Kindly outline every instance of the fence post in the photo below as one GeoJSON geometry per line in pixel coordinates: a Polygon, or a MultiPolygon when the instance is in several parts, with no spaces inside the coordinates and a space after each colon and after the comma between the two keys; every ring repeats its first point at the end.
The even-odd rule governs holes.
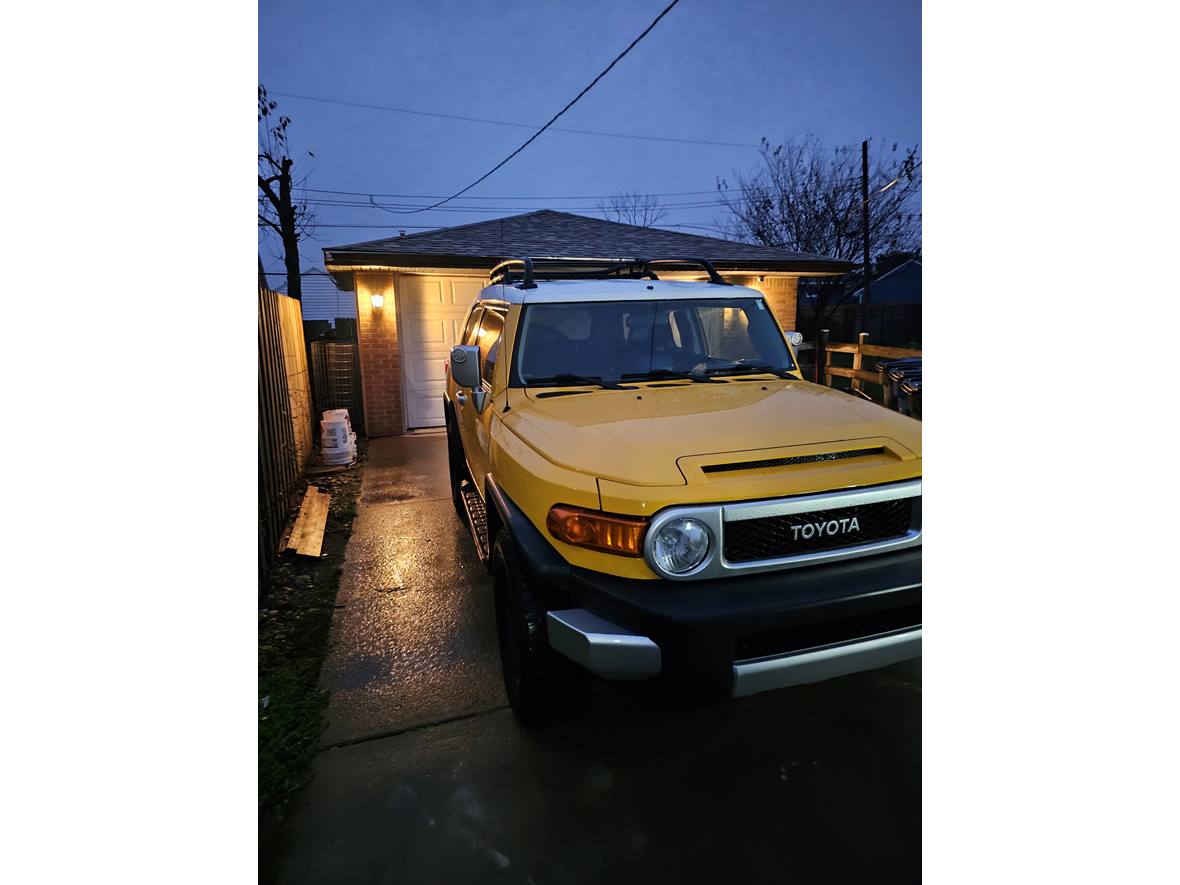
{"type": "Polygon", "coordinates": [[[816,350],[815,377],[816,383],[823,383],[830,386],[830,378],[825,371],[827,364],[827,347],[829,330],[825,329],[818,330],[816,350]]]}
{"type": "MultiPolygon", "coordinates": [[[[893,410],[898,409],[893,394],[893,383],[882,368],[878,368],[878,377],[881,379],[883,404],[887,408],[893,410]]],[[[879,360],[878,365],[881,365],[879,360]]]]}
{"type": "Polygon", "coordinates": [[[866,332],[858,333],[857,348],[853,356],[853,366],[854,376],[852,380],[852,389],[857,391],[861,390],[861,379],[855,374],[861,371],[863,358],[862,349],[866,342],[869,336],[866,332]]]}

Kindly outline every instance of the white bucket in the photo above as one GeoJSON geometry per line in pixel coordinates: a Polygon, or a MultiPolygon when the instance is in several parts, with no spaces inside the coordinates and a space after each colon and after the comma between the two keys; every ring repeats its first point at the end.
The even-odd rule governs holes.
{"type": "Polygon", "coordinates": [[[346,446],[354,442],[356,437],[346,421],[321,421],[321,443],[324,448],[337,448],[346,446]]]}
{"type": "Polygon", "coordinates": [[[338,464],[352,464],[356,459],[356,450],[352,447],[346,448],[326,448],[323,452],[323,463],[335,466],[338,464]]]}

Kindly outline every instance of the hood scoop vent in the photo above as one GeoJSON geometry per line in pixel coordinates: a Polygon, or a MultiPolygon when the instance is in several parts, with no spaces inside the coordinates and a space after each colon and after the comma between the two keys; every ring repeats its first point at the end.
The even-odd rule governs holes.
{"type": "Polygon", "coordinates": [[[586,390],[571,390],[567,391],[551,391],[534,394],[536,399],[542,399],[565,396],[571,396],[591,393],[594,391],[586,390]]]}
{"type": "Polygon", "coordinates": [[[700,468],[706,474],[771,468],[865,457],[882,454],[886,451],[882,445],[876,447],[834,452],[719,464],[705,465],[700,468]]]}

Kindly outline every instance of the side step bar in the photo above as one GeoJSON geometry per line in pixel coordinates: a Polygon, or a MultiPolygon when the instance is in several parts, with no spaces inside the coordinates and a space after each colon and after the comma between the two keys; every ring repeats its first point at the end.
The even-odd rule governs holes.
{"type": "Polygon", "coordinates": [[[490,557],[490,551],[487,528],[486,508],[485,503],[469,480],[464,480],[460,488],[462,498],[466,512],[468,526],[471,533],[481,560],[486,565],[490,557]]]}

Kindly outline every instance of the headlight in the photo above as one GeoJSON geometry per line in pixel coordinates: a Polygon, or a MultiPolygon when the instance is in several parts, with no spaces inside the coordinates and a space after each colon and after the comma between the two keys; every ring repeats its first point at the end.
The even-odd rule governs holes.
{"type": "Polygon", "coordinates": [[[652,539],[651,554],[656,566],[670,574],[683,574],[697,567],[705,558],[709,550],[710,536],[707,528],[701,521],[690,518],[678,518],[669,521],[659,528],[652,539]]]}

